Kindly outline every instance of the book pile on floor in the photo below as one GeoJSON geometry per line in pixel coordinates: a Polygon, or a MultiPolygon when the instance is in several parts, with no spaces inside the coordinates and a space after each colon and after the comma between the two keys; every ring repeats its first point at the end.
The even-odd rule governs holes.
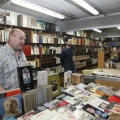
{"type": "Polygon", "coordinates": [[[67,88],[66,89],[62,89],[62,94],[58,96],[53,100],[51,102],[47,102],[39,105],[33,110],[25,114],[18,118],[16,119],[19,120],[107,120],[105,119],[114,120],[120,120],[120,99],[119,97],[115,95],[115,92],[112,87],[102,86],[97,84],[91,83],[87,85],[86,85],[82,83],[75,86],[76,85],[71,85],[67,88]]]}

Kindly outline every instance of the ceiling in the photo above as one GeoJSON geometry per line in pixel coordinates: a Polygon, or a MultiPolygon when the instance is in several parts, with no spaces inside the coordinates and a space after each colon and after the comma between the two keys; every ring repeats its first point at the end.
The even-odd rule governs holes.
{"type": "MultiPolygon", "coordinates": [[[[23,8],[16,6],[11,5],[11,4],[10,0],[0,0],[0,8],[16,12],[23,14],[30,15],[28,16],[33,16],[39,19],[45,19],[43,20],[47,22],[58,23],[60,26],[67,24],[65,23],[69,23],[68,25],[69,26],[62,27],[61,28],[61,32],[64,29],[66,30],[64,31],[72,30],[72,26],[71,28],[69,28],[70,25],[71,24],[73,27],[73,30],[78,30],[79,28],[75,27],[77,28],[75,28],[73,23],[72,25],[73,20],[76,24],[76,27],[77,25],[78,23],[82,23],[81,20],[87,20],[91,22],[89,24],[93,25],[91,23],[92,19],[104,17],[118,15],[120,15],[120,0],[84,0],[87,2],[91,5],[95,7],[100,13],[98,16],[95,16],[87,12],[83,9],[79,7],[70,0],[26,0],[36,4],[47,8],[65,15],[65,19],[61,20],[44,14],[32,11],[33,10],[23,8]],[[65,28],[66,27],[68,27],[69,29],[65,29],[65,28]],[[76,20],[77,22],[75,22],[76,20]]],[[[85,30],[93,28],[90,25],[90,27],[85,24],[84,23],[85,29],[85,30]]],[[[104,26],[106,25],[99,27],[100,28],[108,28],[108,26],[104,26]]],[[[113,29],[114,28],[114,24],[112,24],[113,29]]],[[[117,21],[115,25],[118,24],[117,21]]],[[[110,24],[109,27],[111,28],[110,24]]],[[[95,27],[94,25],[93,27],[95,27]]]]}

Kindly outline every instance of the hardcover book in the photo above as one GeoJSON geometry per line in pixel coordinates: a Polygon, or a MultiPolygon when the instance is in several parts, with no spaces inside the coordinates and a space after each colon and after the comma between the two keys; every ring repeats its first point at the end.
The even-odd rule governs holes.
{"type": "Polygon", "coordinates": [[[17,95],[4,98],[0,99],[0,118],[2,119],[6,118],[10,116],[17,117],[21,115],[22,115],[22,107],[21,94],[17,94],[17,95]]]}
{"type": "Polygon", "coordinates": [[[52,85],[52,94],[53,98],[57,96],[61,93],[61,89],[60,84],[59,74],[55,73],[56,74],[50,75],[48,77],[48,84],[51,85],[52,85]]]}
{"type": "Polygon", "coordinates": [[[17,67],[18,75],[19,82],[19,86],[22,92],[25,91],[27,91],[33,89],[34,85],[33,84],[33,79],[32,70],[31,66],[25,66],[21,67],[17,67]]]}

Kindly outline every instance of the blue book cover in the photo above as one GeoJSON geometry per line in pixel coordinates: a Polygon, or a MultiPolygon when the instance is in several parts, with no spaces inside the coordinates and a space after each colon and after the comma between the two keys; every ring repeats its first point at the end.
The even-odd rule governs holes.
{"type": "Polygon", "coordinates": [[[21,98],[22,100],[21,94],[19,94],[17,95],[5,98],[0,99],[0,118],[3,119],[4,119],[10,116],[17,117],[22,115],[22,102],[21,98]]]}
{"type": "Polygon", "coordinates": [[[43,36],[39,36],[39,43],[43,43],[43,36]]]}
{"type": "Polygon", "coordinates": [[[2,120],[18,120],[12,116],[10,116],[4,119],[2,120]]]}

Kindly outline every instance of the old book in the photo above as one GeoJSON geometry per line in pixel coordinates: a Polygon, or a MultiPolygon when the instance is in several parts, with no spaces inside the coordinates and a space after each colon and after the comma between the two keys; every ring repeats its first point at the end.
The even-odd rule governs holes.
{"type": "Polygon", "coordinates": [[[27,91],[33,89],[34,85],[33,80],[32,70],[31,66],[24,66],[22,67],[17,67],[18,77],[19,82],[19,86],[22,92],[23,91],[27,91]]]}
{"type": "Polygon", "coordinates": [[[48,84],[51,85],[52,85],[52,96],[53,98],[57,96],[61,93],[60,81],[59,74],[55,73],[56,74],[50,75],[48,77],[48,84]]]}

